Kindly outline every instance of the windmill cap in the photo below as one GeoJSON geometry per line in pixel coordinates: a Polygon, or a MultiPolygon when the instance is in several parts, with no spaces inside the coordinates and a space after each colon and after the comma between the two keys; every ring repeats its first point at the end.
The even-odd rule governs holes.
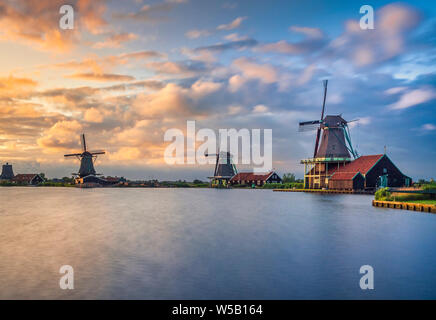
{"type": "Polygon", "coordinates": [[[343,119],[341,115],[326,115],[323,120],[323,124],[326,126],[336,126],[339,124],[345,124],[348,122],[344,119],[343,119]]]}

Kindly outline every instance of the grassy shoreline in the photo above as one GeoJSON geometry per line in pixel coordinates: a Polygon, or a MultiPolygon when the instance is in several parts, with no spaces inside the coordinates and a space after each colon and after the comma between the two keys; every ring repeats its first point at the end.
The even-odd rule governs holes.
{"type": "Polygon", "coordinates": [[[408,200],[402,201],[400,202],[405,202],[413,204],[414,203],[419,204],[423,204],[436,205],[436,199],[427,199],[425,200],[408,200]]]}
{"type": "MultiPolygon", "coordinates": [[[[406,194],[391,194],[388,188],[384,188],[379,190],[375,193],[375,197],[374,199],[378,201],[399,202],[414,204],[419,204],[436,205],[436,199],[432,198],[432,194],[412,194],[414,193],[406,194]]],[[[425,190],[431,190],[436,188],[434,185],[432,185],[422,189],[425,190]]]]}

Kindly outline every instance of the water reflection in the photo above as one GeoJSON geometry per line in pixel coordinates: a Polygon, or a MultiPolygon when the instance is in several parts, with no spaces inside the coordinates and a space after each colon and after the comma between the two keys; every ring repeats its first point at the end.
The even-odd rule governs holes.
{"type": "Polygon", "coordinates": [[[370,197],[362,195],[322,195],[294,193],[274,193],[268,190],[154,189],[89,189],[61,188],[0,188],[0,298],[43,299],[51,298],[74,299],[112,298],[169,299],[237,298],[249,299],[337,298],[436,298],[436,276],[432,269],[436,262],[436,253],[432,245],[435,241],[436,216],[398,210],[374,208],[370,205],[370,197]],[[364,264],[371,264],[375,270],[375,291],[364,292],[359,289],[359,267],[364,264]],[[75,289],[66,291],[59,289],[59,267],[66,264],[73,265],[75,273],[75,289]]]}

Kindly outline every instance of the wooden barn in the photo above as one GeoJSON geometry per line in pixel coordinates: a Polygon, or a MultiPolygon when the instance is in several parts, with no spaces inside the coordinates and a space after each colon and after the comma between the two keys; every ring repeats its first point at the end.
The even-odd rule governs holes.
{"type": "Polygon", "coordinates": [[[328,189],[353,190],[373,190],[379,187],[397,187],[410,186],[412,182],[411,178],[403,174],[395,165],[386,154],[380,154],[376,155],[372,155],[362,156],[348,163],[334,171],[328,179],[328,189]]]}
{"type": "Polygon", "coordinates": [[[328,184],[330,189],[351,190],[365,190],[365,179],[363,175],[359,172],[356,173],[352,172],[339,172],[334,174],[329,180],[328,184]]]}
{"type": "Polygon", "coordinates": [[[283,181],[276,172],[272,171],[271,172],[265,173],[256,174],[252,172],[242,172],[238,173],[230,179],[230,184],[233,185],[239,184],[240,185],[249,185],[262,186],[267,183],[280,183],[283,181]]]}

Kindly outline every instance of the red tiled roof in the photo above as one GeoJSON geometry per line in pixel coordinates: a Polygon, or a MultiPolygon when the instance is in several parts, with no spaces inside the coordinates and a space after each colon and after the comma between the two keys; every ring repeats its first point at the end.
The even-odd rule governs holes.
{"type": "Polygon", "coordinates": [[[340,168],[337,170],[335,172],[330,179],[333,180],[347,180],[352,179],[359,171],[362,175],[366,175],[367,173],[374,165],[380,158],[384,156],[383,154],[377,154],[379,155],[374,155],[362,156],[340,168]]]}
{"type": "Polygon", "coordinates": [[[345,165],[340,165],[339,168],[336,165],[332,167],[331,165],[328,169],[327,175],[329,175],[330,176],[340,168],[344,166],[345,165]]]}
{"type": "Polygon", "coordinates": [[[23,182],[29,182],[38,174],[16,174],[13,179],[14,181],[23,182]]]}
{"type": "Polygon", "coordinates": [[[103,179],[107,180],[105,181],[116,182],[120,181],[120,178],[116,177],[108,176],[103,179]]]}
{"type": "Polygon", "coordinates": [[[263,173],[255,174],[252,172],[240,172],[230,179],[231,182],[236,181],[243,181],[241,180],[248,181],[254,181],[252,180],[258,181],[256,180],[266,181],[274,172],[272,171],[268,173],[263,173]]]}
{"type": "Polygon", "coordinates": [[[332,180],[349,180],[353,179],[356,174],[359,174],[355,172],[337,172],[329,179],[332,180]]]}

